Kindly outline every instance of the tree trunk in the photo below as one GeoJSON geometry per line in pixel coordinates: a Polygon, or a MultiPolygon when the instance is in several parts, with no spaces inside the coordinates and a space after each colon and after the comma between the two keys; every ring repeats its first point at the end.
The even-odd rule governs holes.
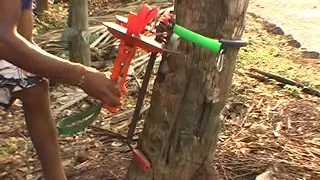
{"type": "MultiPolygon", "coordinates": [[[[239,49],[228,49],[226,52],[222,71],[219,73],[217,66],[218,55],[195,46],[185,41],[181,41],[177,48],[184,55],[174,54],[170,54],[163,57],[154,86],[151,102],[150,112],[146,118],[142,135],[138,147],[150,161],[152,165],[152,170],[148,173],[144,173],[137,164],[134,159],[129,168],[127,176],[127,180],[199,180],[216,179],[209,175],[208,171],[212,162],[213,153],[217,143],[219,127],[220,113],[225,104],[231,86],[233,73],[239,49]]],[[[177,24],[181,25],[192,30],[208,37],[230,39],[241,39],[245,27],[244,22],[246,12],[249,0],[176,0],[175,4],[177,19],[177,24]]]]}
{"type": "Polygon", "coordinates": [[[36,0],[36,7],[35,11],[38,13],[41,13],[47,10],[48,10],[49,6],[48,0],[36,0]]]}
{"type": "Polygon", "coordinates": [[[70,0],[69,3],[69,10],[68,25],[70,28],[69,30],[74,32],[76,33],[71,33],[69,34],[74,34],[70,40],[69,45],[69,56],[71,60],[89,66],[91,66],[91,62],[90,47],[89,43],[90,35],[88,21],[88,0],[70,0]]]}

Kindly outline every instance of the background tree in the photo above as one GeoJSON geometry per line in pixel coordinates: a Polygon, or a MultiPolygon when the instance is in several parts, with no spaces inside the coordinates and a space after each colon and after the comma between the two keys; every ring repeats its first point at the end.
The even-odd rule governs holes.
{"type": "Polygon", "coordinates": [[[47,11],[49,7],[49,3],[48,0],[35,0],[35,1],[37,5],[35,10],[37,13],[41,13],[45,11],[46,9],[47,11]]]}
{"type": "Polygon", "coordinates": [[[88,0],[69,0],[69,6],[68,27],[70,28],[67,28],[65,34],[67,34],[68,38],[67,37],[69,44],[69,56],[71,60],[76,61],[85,65],[90,66],[91,66],[91,62],[90,47],[89,43],[90,35],[88,21],[88,0]]]}
{"type": "MultiPolygon", "coordinates": [[[[232,77],[238,52],[238,49],[230,49],[226,52],[222,72],[217,71],[217,65],[218,55],[195,46],[189,43],[181,41],[178,46],[178,50],[185,53],[183,55],[171,54],[163,58],[154,86],[151,102],[151,108],[149,113],[145,120],[145,124],[139,144],[139,148],[148,158],[151,162],[153,167],[150,173],[146,174],[141,170],[134,160],[128,170],[128,180],[188,180],[192,179],[201,180],[205,180],[214,178],[207,176],[212,160],[214,149],[217,143],[217,137],[219,129],[220,112],[225,105],[232,81],[232,77]]],[[[175,5],[178,24],[204,35],[208,37],[230,39],[241,39],[245,27],[244,22],[246,12],[249,0],[176,0],[175,5]]]]}

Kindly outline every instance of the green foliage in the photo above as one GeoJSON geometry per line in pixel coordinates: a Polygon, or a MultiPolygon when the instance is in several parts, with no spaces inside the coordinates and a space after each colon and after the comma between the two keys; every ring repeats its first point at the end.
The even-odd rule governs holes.
{"type": "Polygon", "coordinates": [[[0,147],[0,155],[3,154],[8,154],[8,150],[9,151],[7,147],[0,147]]]}
{"type": "Polygon", "coordinates": [[[258,69],[280,75],[297,81],[305,84],[305,85],[317,88],[320,88],[320,72],[315,70],[312,66],[307,65],[296,62],[292,59],[279,57],[275,57],[274,53],[268,49],[260,48],[254,47],[256,48],[249,49],[252,47],[248,47],[241,50],[240,49],[239,58],[237,62],[237,68],[242,69],[258,68],[258,69]]]}
{"type": "Polygon", "coordinates": [[[293,94],[298,94],[302,93],[302,89],[295,86],[289,85],[285,85],[283,88],[293,94]]]}

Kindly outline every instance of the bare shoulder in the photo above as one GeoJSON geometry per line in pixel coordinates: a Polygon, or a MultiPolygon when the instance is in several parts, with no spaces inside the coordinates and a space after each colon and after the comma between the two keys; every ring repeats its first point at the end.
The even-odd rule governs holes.
{"type": "Polygon", "coordinates": [[[0,14],[0,39],[7,35],[7,33],[13,32],[13,29],[16,27],[17,21],[20,15],[20,9],[21,3],[20,5],[20,0],[0,0],[0,5],[1,9],[0,14]]]}
{"type": "Polygon", "coordinates": [[[18,19],[20,15],[20,9],[21,3],[20,5],[20,0],[0,0],[0,9],[1,7],[0,14],[0,59],[4,58],[4,56],[7,52],[8,48],[7,45],[8,41],[13,34],[14,34],[16,25],[18,21],[18,19]]]}

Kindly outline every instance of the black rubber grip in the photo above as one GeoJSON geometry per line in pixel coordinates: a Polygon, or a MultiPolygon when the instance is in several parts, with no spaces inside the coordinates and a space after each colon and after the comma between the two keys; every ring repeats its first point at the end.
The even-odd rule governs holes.
{"type": "Polygon", "coordinates": [[[232,40],[220,39],[221,40],[219,40],[221,44],[222,42],[222,49],[231,48],[243,47],[248,45],[248,41],[244,40],[232,40]]]}

